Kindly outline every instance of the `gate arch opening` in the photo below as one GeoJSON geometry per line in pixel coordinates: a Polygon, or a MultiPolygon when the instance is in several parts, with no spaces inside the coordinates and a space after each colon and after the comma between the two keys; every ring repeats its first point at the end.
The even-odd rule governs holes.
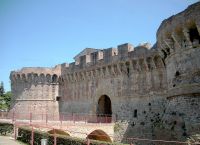
{"type": "Polygon", "coordinates": [[[109,123],[112,121],[112,106],[110,98],[106,95],[103,95],[99,98],[98,103],[97,110],[98,122],[102,122],[109,123]]]}
{"type": "Polygon", "coordinates": [[[107,134],[103,131],[99,129],[98,129],[96,130],[95,130],[88,135],[87,138],[89,139],[102,141],[109,142],[111,143],[112,141],[108,134],[107,134]]]}

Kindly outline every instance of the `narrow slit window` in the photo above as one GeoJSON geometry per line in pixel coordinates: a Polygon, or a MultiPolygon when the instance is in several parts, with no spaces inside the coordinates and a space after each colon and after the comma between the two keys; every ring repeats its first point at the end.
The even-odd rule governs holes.
{"type": "Polygon", "coordinates": [[[137,109],[135,109],[134,112],[134,116],[136,119],[137,115],[137,109]]]}

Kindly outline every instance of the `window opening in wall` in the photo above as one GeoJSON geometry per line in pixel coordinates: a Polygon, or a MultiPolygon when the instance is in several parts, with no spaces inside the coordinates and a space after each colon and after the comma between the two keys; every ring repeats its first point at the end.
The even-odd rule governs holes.
{"type": "Polygon", "coordinates": [[[191,42],[194,42],[194,40],[198,40],[200,44],[200,36],[198,32],[197,27],[193,27],[195,28],[190,28],[189,30],[189,34],[191,42]]]}
{"type": "Polygon", "coordinates": [[[128,65],[127,67],[127,75],[129,78],[130,74],[130,70],[128,65]]]}
{"type": "Polygon", "coordinates": [[[60,101],[61,97],[59,96],[57,96],[56,99],[56,101],[60,101]]]}
{"type": "Polygon", "coordinates": [[[135,109],[134,112],[134,117],[137,117],[137,109],[135,109]]]}
{"type": "Polygon", "coordinates": [[[178,71],[176,71],[175,76],[176,77],[180,76],[180,72],[178,71]]]}
{"type": "Polygon", "coordinates": [[[128,66],[130,66],[129,62],[126,62],[126,66],[127,74],[128,78],[130,75],[130,67],[128,66]]]}
{"type": "Polygon", "coordinates": [[[131,126],[133,126],[131,127],[135,126],[135,122],[132,122],[131,126]]]}

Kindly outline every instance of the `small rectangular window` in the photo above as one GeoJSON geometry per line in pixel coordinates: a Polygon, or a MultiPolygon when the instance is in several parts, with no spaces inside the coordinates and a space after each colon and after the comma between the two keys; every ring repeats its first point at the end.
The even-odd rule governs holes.
{"type": "Polygon", "coordinates": [[[137,115],[137,109],[135,109],[134,112],[134,116],[136,119],[137,115]]]}
{"type": "Polygon", "coordinates": [[[60,98],[62,97],[58,96],[56,97],[56,101],[60,101],[60,98]]]}

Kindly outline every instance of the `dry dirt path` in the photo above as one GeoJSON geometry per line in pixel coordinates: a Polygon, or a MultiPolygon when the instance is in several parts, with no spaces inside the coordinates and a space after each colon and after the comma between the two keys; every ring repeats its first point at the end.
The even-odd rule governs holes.
{"type": "Polygon", "coordinates": [[[0,136],[0,145],[26,145],[22,143],[20,143],[16,141],[12,138],[7,136],[0,136]]]}

